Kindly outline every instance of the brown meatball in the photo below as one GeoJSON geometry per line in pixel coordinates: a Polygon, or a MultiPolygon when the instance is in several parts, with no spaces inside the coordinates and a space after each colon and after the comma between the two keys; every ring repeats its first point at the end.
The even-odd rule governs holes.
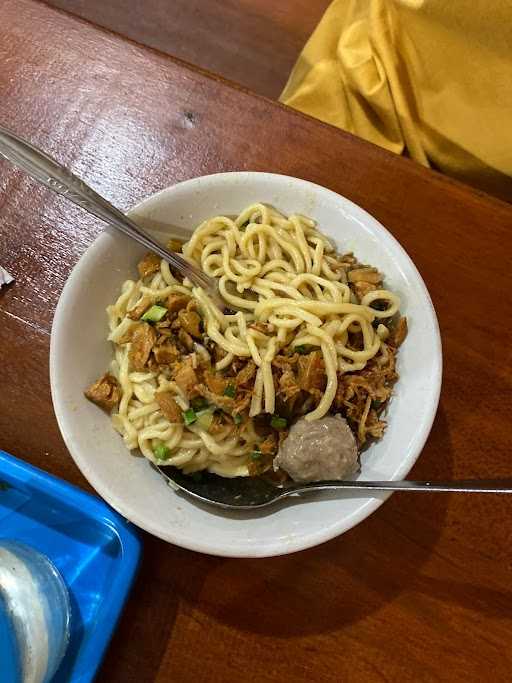
{"type": "Polygon", "coordinates": [[[338,415],[325,417],[314,421],[308,421],[303,418],[297,421],[291,428],[288,436],[282,444],[274,461],[275,468],[279,467],[288,473],[293,480],[300,482],[328,480],[341,480],[358,470],[358,457],[356,440],[345,419],[338,415]]]}

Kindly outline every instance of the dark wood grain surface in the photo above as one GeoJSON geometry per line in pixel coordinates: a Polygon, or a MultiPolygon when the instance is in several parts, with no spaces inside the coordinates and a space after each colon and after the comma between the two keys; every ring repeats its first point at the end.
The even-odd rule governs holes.
{"type": "Polygon", "coordinates": [[[129,0],[46,0],[48,4],[74,14],[138,42],[184,60],[239,83],[259,94],[277,99],[284,86],[290,71],[304,45],[329,4],[331,0],[287,0],[280,2],[273,0],[129,0]]]}
{"type": "MultiPolygon", "coordinates": [[[[169,59],[30,0],[3,0],[0,11],[0,122],[48,150],[123,209],[168,184],[209,172],[244,169],[273,171],[306,178],[346,195],[376,216],[404,245],[423,274],[438,312],[444,347],[444,381],[440,406],[429,441],[412,474],[417,478],[483,477],[511,475],[511,301],[509,284],[512,217],[511,207],[311,119],[207,77],[169,59]]],[[[225,681],[466,681],[510,680],[512,621],[512,501],[511,497],[396,494],[370,518],[338,539],[296,555],[264,560],[237,560],[200,556],[146,536],[141,572],[98,678],[104,682],[225,681]]],[[[52,316],[63,285],[72,267],[102,227],[3,162],[0,166],[0,263],[16,275],[16,284],[0,292],[0,447],[84,488],[90,489],[64,447],[53,415],[49,391],[48,354],[52,316]]]]}

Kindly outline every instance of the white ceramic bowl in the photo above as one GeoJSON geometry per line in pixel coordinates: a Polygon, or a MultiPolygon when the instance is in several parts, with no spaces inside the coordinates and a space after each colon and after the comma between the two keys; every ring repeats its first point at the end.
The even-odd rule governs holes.
{"type": "MultiPolygon", "coordinates": [[[[375,511],[388,495],[356,494],[322,495],[258,512],[229,513],[200,506],[171,491],[144,458],[130,455],[118,434],[112,429],[109,417],[83,397],[83,389],[105,371],[111,359],[112,350],[107,337],[106,306],[114,300],[124,279],[136,277],[136,264],[144,250],[120,234],[102,233],[77,263],[64,288],[55,314],[51,339],[50,366],[52,396],[58,423],[67,447],[81,471],[98,493],[125,517],[152,534],[177,545],[209,554],[243,557],[260,557],[289,553],[317,545],[346,531],[375,511]]],[[[403,248],[375,219],[348,199],[304,180],[266,173],[236,172],[199,177],[163,190],[135,207],[130,213],[145,226],[158,232],[187,233],[206,218],[218,214],[234,214],[253,201],[268,202],[286,214],[300,212],[318,221],[320,229],[333,238],[341,251],[353,250],[359,258],[384,271],[387,285],[402,298],[402,312],[409,317],[409,335],[399,354],[400,379],[388,413],[389,425],[383,439],[363,455],[361,479],[401,479],[408,473],[422,449],[435,416],[441,384],[442,361],[439,331],[434,309],[423,280],[403,248]]]]}

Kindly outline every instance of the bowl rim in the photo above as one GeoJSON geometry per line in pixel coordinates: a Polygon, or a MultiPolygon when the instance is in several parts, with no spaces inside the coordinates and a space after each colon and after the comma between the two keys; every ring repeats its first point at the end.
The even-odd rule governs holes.
{"type": "MultiPolygon", "coordinates": [[[[67,299],[75,284],[79,282],[95,253],[109,237],[106,232],[101,232],[82,254],[72,269],[61,292],[55,311],[51,330],[49,364],[51,397],[59,429],[67,449],[80,471],[97,493],[120,514],[145,531],[169,543],[194,551],[217,556],[234,557],[269,557],[292,553],[319,545],[344,533],[371,515],[391,496],[393,492],[385,492],[367,498],[355,512],[335,523],[295,539],[285,545],[273,545],[262,549],[254,547],[232,548],[226,546],[225,542],[217,543],[214,539],[194,540],[176,533],[164,533],[121,497],[112,494],[103,478],[95,474],[94,466],[90,466],[88,457],[75,446],[66,426],[66,403],[61,402],[57,385],[57,370],[63,331],[63,314],[67,299]]],[[[164,188],[148,196],[136,204],[126,214],[130,216],[136,215],[174,189],[214,179],[221,182],[237,179],[249,180],[253,177],[284,180],[298,183],[316,193],[333,195],[344,202],[348,208],[353,209],[364,219],[364,224],[384,232],[393,250],[399,253],[406,260],[427,303],[433,337],[431,381],[429,387],[429,403],[412,449],[415,454],[400,464],[389,480],[400,480],[411,470],[423,449],[432,427],[439,403],[443,369],[441,337],[437,317],[429,292],[414,262],[401,244],[380,222],[359,205],[339,193],[307,180],[286,175],[257,171],[229,171],[194,177],[164,188]]]]}

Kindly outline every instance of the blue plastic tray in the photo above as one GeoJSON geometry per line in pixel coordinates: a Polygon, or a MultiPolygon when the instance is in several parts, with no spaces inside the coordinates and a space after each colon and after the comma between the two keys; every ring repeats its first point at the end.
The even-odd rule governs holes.
{"type": "Polygon", "coordinates": [[[60,571],[69,589],[73,613],[70,644],[62,665],[51,683],[85,683],[93,680],[115,628],[135,575],[140,554],[140,540],[134,528],[98,498],[85,493],[73,486],[0,451],[0,537],[15,539],[27,543],[48,556],[60,571]]]}

